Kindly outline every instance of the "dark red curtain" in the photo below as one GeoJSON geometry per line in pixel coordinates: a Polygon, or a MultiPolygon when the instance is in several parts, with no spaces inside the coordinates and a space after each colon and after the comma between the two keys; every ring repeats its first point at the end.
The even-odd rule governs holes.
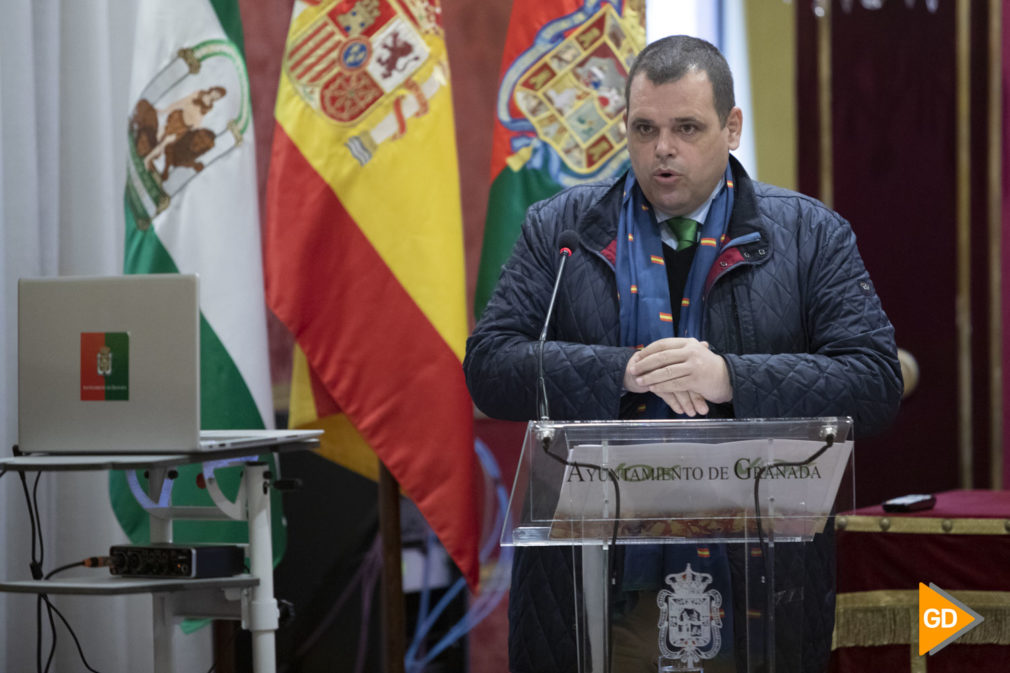
{"type": "MultiPolygon", "coordinates": [[[[831,19],[832,171],[835,209],[853,224],[863,258],[895,328],[898,346],[911,352],[919,363],[921,376],[917,390],[903,402],[898,421],[884,436],[863,439],[856,428],[856,470],[857,502],[867,504],[905,493],[939,491],[958,486],[956,291],[956,117],[955,2],[941,2],[936,13],[929,12],[923,3],[888,2],[879,10],[866,10],[857,2],[848,13],[835,1],[831,19]]],[[[817,23],[808,3],[797,3],[800,187],[814,195],[819,184],[819,129],[816,88],[817,23]]],[[[981,218],[971,231],[974,250],[986,254],[986,222],[981,218]]],[[[973,273],[973,288],[984,287],[984,265],[973,273]],[[974,282],[974,273],[982,274],[982,286],[974,282]]],[[[984,312],[985,303],[974,312],[984,312]]]]}

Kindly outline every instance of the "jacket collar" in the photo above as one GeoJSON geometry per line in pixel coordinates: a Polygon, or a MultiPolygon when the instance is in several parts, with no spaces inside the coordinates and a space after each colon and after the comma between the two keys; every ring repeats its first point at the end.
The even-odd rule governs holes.
{"type": "Polygon", "coordinates": [[[736,190],[734,206],[729,225],[728,238],[731,240],[755,232],[759,233],[762,240],[767,238],[766,231],[759,215],[753,182],[740,162],[731,155],[729,160],[736,190]]]}
{"type": "MultiPolygon", "coordinates": [[[[616,240],[624,180],[626,176],[626,171],[609,187],[603,195],[586,213],[576,226],[583,244],[592,250],[600,253],[613,263],[616,252],[616,240]]],[[[736,190],[734,206],[727,233],[730,240],[755,232],[759,233],[762,241],[766,240],[767,236],[758,211],[753,182],[740,162],[730,154],[729,160],[736,190]]]]}
{"type": "Polygon", "coordinates": [[[576,226],[583,244],[589,249],[602,254],[613,264],[616,253],[616,239],[619,221],[621,204],[623,197],[623,186],[627,172],[623,172],[610,186],[599,200],[593,204],[576,226]]]}

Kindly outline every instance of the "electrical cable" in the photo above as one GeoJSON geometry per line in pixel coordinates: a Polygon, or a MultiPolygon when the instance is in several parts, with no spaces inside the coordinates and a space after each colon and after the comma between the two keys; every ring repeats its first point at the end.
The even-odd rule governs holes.
{"type": "Polygon", "coordinates": [[[47,573],[44,577],[44,579],[49,579],[56,574],[75,567],[84,567],[85,562],[84,560],[72,563],[61,566],[47,573]]]}
{"type": "MultiPolygon", "coordinates": [[[[43,579],[47,580],[59,573],[77,567],[104,567],[110,565],[110,556],[95,556],[72,563],[66,564],[46,573],[43,579]]],[[[48,673],[57,648],[57,635],[53,612],[55,608],[48,600],[48,594],[40,594],[37,601],[37,614],[41,609],[41,604],[45,598],[52,637],[49,655],[43,673],[48,673]]],[[[37,626],[41,631],[41,620],[37,619],[37,626]]]]}
{"type": "MultiPolygon", "coordinates": [[[[75,567],[94,567],[107,566],[109,563],[109,557],[93,557],[61,566],[45,574],[44,579],[47,580],[59,573],[75,567]]],[[[54,606],[47,600],[46,601],[48,618],[52,635],[52,640],[48,658],[43,673],[48,673],[57,648],[57,633],[53,613],[54,606]]],[[[40,612],[43,599],[48,594],[42,594],[38,596],[37,605],[37,612],[40,612]]],[[[39,620],[37,624],[37,628],[41,629],[41,621],[39,620]]]]}
{"type": "Polygon", "coordinates": [[[372,597],[375,589],[379,584],[383,561],[381,539],[381,532],[376,537],[376,554],[372,559],[372,563],[366,567],[361,588],[361,605],[359,637],[354,673],[363,673],[365,666],[367,645],[371,620],[372,597]]]}
{"type": "MultiPolygon", "coordinates": [[[[26,477],[24,471],[19,471],[19,475],[25,496],[29,518],[31,533],[31,556],[30,569],[33,580],[41,580],[43,576],[41,569],[41,564],[37,562],[36,558],[37,554],[37,546],[36,539],[42,536],[38,532],[38,527],[36,521],[36,517],[29,491],[26,477]]],[[[38,478],[41,473],[37,473],[36,483],[38,478]]]]}
{"type": "Polygon", "coordinates": [[[42,598],[43,594],[38,594],[36,602],[36,669],[37,673],[43,673],[42,662],[42,598]]]}
{"type": "MultiPolygon", "coordinates": [[[[47,613],[49,620],[52,636],[52,640],[49,654],[44,671],[44,673],[48,673],[55,654],[57,643],[57,637],[55,623],[52,610],[47,608],[47,613]]],[[[41,596],[37,598],[37,606],[41,601],[41,596]]]]}
{"type": "MultiPolygon", "coordinates": [[[[43,574],[41,568],[41,562],[37,559],[38,553],[37,540],[41,539],[40,522],[36,520],[36,513],[24,470],[18,472],[25,497],[29,519],[31,543],[30,548],[31,557],[29,565],[32,579],[37,581],[43,579],[43,574]]],[[[36,605],[36,673],[43,673],[42,658],[42,636],[43,632],[42,621],[42,601],[45,594],[40,593],[37,598],[36,605]]],[[[41,472],[37,472],[35,484],[37,486],[41,472]]]]}
{"type": "MultiPolygon", "coordinates": [[[[34,579],[38,580],[42,574],[44,558],[44,541],[41,526],[41,516],[38,504],[38,489],[42,471],[36,473],[36,477],[33,484],[31,498],[28,504],[29,512],[34,512],[33,534],[31,572],[34,579]],[[35,536],[38,541],[38,556],[36,556],[35,536]]],[[[51,624],[53,623],[51,605],[46,594],[40,593],[37,598],[36,605],[37,639],[36,649],[37,659],[37,667],[41,667],[42,631],[41,611],[43,601],[47,606],[47,614],[51,624]]],[[[46,667],[46,671],[54,655],[57,638],[56,629],[52,629],[52,642],[46,667]]],[[[27,482],[23,480],[23,485],[27,490],[27,482]]],[[[27,500],[28,494],[26,489],[25,494],[27,500]]]]}
{"type": "MultiPolygon", "coordinates": [[[[62,613],[53,605],[46,593],[40,592],[37,597],[36,608],[36,665],[38,673],[43,673],[49,670],[56,649],[57,633],[52,615],[54,611],[67,629],[75,643],[81,660],[85,667],[93,673],[99,673],[88,663],[77,635],[62,613]],[[52,641],[50,651],[45,668],[42,667],[42,620],[41,611],[44,602],[52,630],[52,641]]],[[[104,558],[106,566],[108,561],[107,557],[94,557],[60,567],[47,574],[43,574],[44,542],[41,526],[41,519],[38,503],[38,488],[42,472],[36,472],[36,477],[30,494],[24,471],[19,471],[29,517],[31,532],[31,555],[30,570],[34,580],[45,580],[57,573],[79,565],[89,566],[93,561],[97,567],[104,558]]]]}
{"type": "Polygon", "coordinates": [[[42,472],[36,472],[36,478],[34,482],[32,493],[32,497],[37,525],[39,551],[37,563],[40,574],[44,565],[44,555],[45,557],[44,541],[42,533],[40,509],[38,503],[38,489],[42,472]]]}
{"type": "MultiPolygon", "coordinates": [[[[498,465],[489,449],[479,438],[475,442],[475,449],[486,477],[492,484],[497,505],[494,522],[479,552],[480,563],[486,562],[497,548],[501,553],[487,581],[482,585],[484,589],[461,619],[449,629],[443,637],[421,659],[416,659],[416,652],[439,616],[465,586],[465,580],[461,578],[449,589],[429,615],[420,612],[413,641],[405,657],[405,668],[412,673],[421,673],[426,665],[483,620],[500,602],[509,587],[510,571],[513,552],[511,546],[501,549],[498,544],[498,534],[507,519],[507,495],[498,465]]],[[[430,590],[426,569],[424,591],[430,590]]]]}
{"type": "MultiPolygon", "coordinates": [[[[498,466],[486,445],[478,439],[474,446],[486,476],[492,483],[497,504],[495,521],[479,552],[481,562],[486,561],[497,549],[500,555],[490,576],[483,584],[484,590],[475,600],[468,611],[421,660],[414,659],[424,637],[451,602],[467,585],[462,577],[451,587],[428,615],[427,604],[431,600],[422,595],[422,609],[419,614],[414,637],[405,657],[406,670],[416,673],[423,671],[425,665],[484,619],[499,604],[509,587],[512,547],[498,548],[498,535],[507,516],[507,495],[498,466]]],[[[381,541],[378,535],[354,576],[312,633],[298,647],[294,656],[295,662],[304,657],[324,634],[352,594],[360,588],[362,592],[362,605],[361,630],[355,670],[360,670],[364,663],[363,655],[368,636],[370,597],[378,577],[378,570],[381,564],[381,541]]],[[[428,559],[432,554],[430,546],[425,558],[425,590],[430,590],[428,583],[429,568],[428,559]]],[[[279,670],[289,670],[287,664],[279,670]]],[[[434,541],[429,538],[427,543],[433,545],[434,541]]]]}
{"type": "MultiPolygon", "coordinates": [[[[38,640],[41,641],[41,603],[45,602],[51,629],[52,639],[50,650],[45,669],[43,673],[47,673],[54,657],[57,644],[57,634],[52,614],[54,609],[46,594],[42,593],[38,597],[36,604],[37,620],[39,629],[38,640]]],[[[41,574],[44,564],[44,542],[41,525],[41,515],[38,503],[38,489],[42,472],[38,471],[32,489],[32,505],[34,509],[36,521],[38,538],[38,557],[36,561],[33,556],[33,562],[41,574]]],[[[33,569],[33,576],[36,571],[33,569]]]]}
{"type": "Polygon", "coordinates": [[[40,595],[50,609],[56,613],[66,628],[73,639],[81,661],[87,670],[93,673],[100,673],[90,665],[85,656],[80,642],[76,634],[65,617],[56,606],[52,604],[47,595],[41,593],[40,595]]]}
{"type": "MultiPolygon", "coordinates": [[[[612,605],[617,592],[619,584],[618,579],[622,567],[617,552],[617,542],[621,512],[621,492],[617,474],[612,468],[576,461],[571,461],[551,453],[549,447],[553,440],[553,431],[551,431],[541,439],[544,453],[551,458],[565,466],[589,469],[594,469],[601,473],[605,470],[612,485],[613,483],[615,507],[609,551],[605,556],[607,577],[609,581],[607,603],[612,605]]],[[[611,638],[608,634],[607,641],[611,638]]],[[[605,657],[610,655],[605,653],[605,657]]]]}
{"type": "Polygon", "coordinates": [[[424,644],[424,638],[427,634],[426,630],[422,632],[422,623],[427,620],[430,603],[431,593],[430,573],[431,567],[431,559],[436,550],[435,542],[437,537],[429,527],[425,533],[425,551],[423,556],[421,578],[422,576],[422,588],[414,637],[405,657],[405,662],[412,659],[413,650],[424,644]]]}
{"type": "Polygon", "coordinates": [[[823,446],[803,461],[795,462],[782,462],[776,461],[769,464],[760,466],[756,473],[754,483],[754,492],[755,514],[759,544],[764,548],[766,544],[761,523],[760,509],[759,490],[760,482],[766,471],[772,468],[795,467],[801,467],[810,464],[826,452],[833,444],[835,437],[834,433],[828,433],[825,437],[825,445],[823,446]]]}
{"type": "Polygon", "coordinates": [[[82,560],[59,567],[45,574],[44,579],[49,579],[53,576],[59,573],[75,567],[84,567],[89,568],[106,567],[110,565],[111,561],[111,557],[107,556],[93,556],[82,560]]]}
{"type": "MultiPolygon", "coordinates": [[[[45,573],[44,579],[48,579],[59,573],[61,573],[72,568],[101,568],[109,565],[110,558],[106,556],[93,556],[86,559],[65,565],[45,573]]],[[[53,658],[56,654],[57,650],[57,626],[56,622],[53,618],[53,610],[57,608],[46,599],[45,602],[45,609],[49,617],[49,629],[53,634],[53,643],[49,650],[49,657],[45,664],[45,668],[43,673],[48,673],[49,667],[53,662],[53,658]]],[[[40,594],[39,603],[42,595],[48,596],[48,594],[40,594]]],[[[37,625],[41,628],[41,622],[37,625]]]]}
{"type": "MultiPolygon", "coordinates": [[[[611,548],[616,547],[620,517],[621,503],[619,482],[615,471],[611,468],[593,464],[567,460],[550,452],[549,448],[552,437],[544,437],[542,447],[545,454],[554,460],[566,466],[575,467],[582,469],[591,469],[600,472],[604,471],[608,474],[609,480],[614,484],[615,498],[615,510],[611,540],[611,548]]],[[[610,579],[614,584],[614,577],[610,579]]]]}
{"type": "MultiPolygon", "coordinates": [[[[832,431],[825,434],[825,444],[803,461],[794,462],[784,461],[776,461],[759,467],[755,475],[754,484],[754,494],[755,516],[759,546],[761,550],[765,574],[774,580],[774,548],[769,549],[769,544],[765,539],[761,519],[761,514],[759,490],[761,479],[767,471],[773,468],[798,467],[805,466],[813,462],[826,452],[834,443],[835,435],[832,431]]],[[[774,634],[768,625],[769,619],[773,618],[774,604],[770,599],[762,612],[762,620],[766,634],[766,660],[769,670],[775,670],[775,654],[773,642],[774,634]]]]}
{"type": "MultiPolygon", "coordinates": [[[[404,659],[411,661],[417,649],[423,642],[423,638],[455,597],[467,586],[464,579],[460,578],[445,592],[435,607],[422,623],[418,623],[418,628],[415,633],[421,633],[421,640],[416,637],[404,659]]],[[[411,670],[423,670],[423,664],[428,662],[457,639],[453,638],[452,642],[444,642],[445,638],[439,643],[440,647],[433,647],[420,662],[412,662],[411,670]],[[415,668],[419,663],[422,669],[415,668]]]]}
{"type": "Polygon", "coordinates": [[[298,647],[294,656],[295,661],[301,660],[310,651],[326,632],[338,615],[344,604],[352,594],[367,583],[372,582],[378,577],[377,564],[381,564],[381,537],[377,534],[354,575],[347,583],[344,590],[314,630],[298,647]]]}
{"type": "MultiPolygon", "coordinates": [[[[420,659],[416,658],[418,649],[423,645],[425,638],[443,612],[465,586],[465,580],[460,578],[446,592],[430,614],[427,613],[428,596],[430,592],[429,559],[434,553],[435,536],[429,529],[426,539],[426,552],[422,574],[423,580],[421,605],[413,639],[405,656],[405,668],[410,671],[421,671],[426,664],[461,637],[483,619],[489,610],[481,612],[482,600],[492,592],[483,592],[460,620],[450,628],[438,643],[420,659]],[[476,619],[474,614],[481,614],[476,619]]],[[[475,443],[475,450],[487,477],[491,478],[496,487],[498,505],[495,522],[479,553],[480,562],[484,562],[494,550],[497,539],[495,534],[501,527],[507,506],[498,468],[493,456],[482,441],[477,439],[475,443]]],[[[498,595],[491,608],[499,602],[502,595],[498,595]]],[[[509,564],[512,558],[508,555],[509,564]]]]}

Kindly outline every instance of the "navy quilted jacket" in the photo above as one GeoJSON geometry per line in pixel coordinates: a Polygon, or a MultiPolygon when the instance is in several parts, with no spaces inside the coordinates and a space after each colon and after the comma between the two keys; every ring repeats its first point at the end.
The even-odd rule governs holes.
{"type": "MultiPolygon", "coordinates": [[[[736,160],[730,158],[737,192],[727,239],[747,237],[748,243],[722,250],[707,279],[703,337],[727,362],[733,389],[732,403],[713,407],[711,415],[741,418],[852,415],[857,436],[878,433],[889,425],[897,412],[902,386],[893,333],[859,255],[852,229],[844,219],[812,198],[751,180],[736,160]]],[[[622,394],[623,371],[634,349],[619,346],[619,307],[614,262],[623,177],[613,183],[574,187],[530,207],[520,236],[495,291],[467,343],[464,370],[475,405],[491,417],[525,421],[536,417],[537,343],[560,259],[556,241],[564,228],[578,232],[581,246],[568,260],[543,356],[551,418],[570,420],[626,418],[639,402],[636,395],[622,394]]],[[[515,561],[510,611],[510,656],[514,672],[574,671],[574,637],[564,622],[570,621],[559,607],[569,601],[571,556],[555,549],[519,553],[515,561]]],[[[821,583],[806,586],[806,643],[826,655],[833,615],[833,554],[826,542],[791,561],[780,555],[787,575],[821,583]]]]}

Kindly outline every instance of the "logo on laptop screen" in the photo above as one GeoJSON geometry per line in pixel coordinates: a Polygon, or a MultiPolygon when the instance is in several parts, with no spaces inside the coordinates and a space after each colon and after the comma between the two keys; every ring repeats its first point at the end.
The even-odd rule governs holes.
{"type": "Polygon", "coordinates": [[[129,400],[129,334],[125,332],[83,332],[81,336],[81,401],[129,400]]]}

